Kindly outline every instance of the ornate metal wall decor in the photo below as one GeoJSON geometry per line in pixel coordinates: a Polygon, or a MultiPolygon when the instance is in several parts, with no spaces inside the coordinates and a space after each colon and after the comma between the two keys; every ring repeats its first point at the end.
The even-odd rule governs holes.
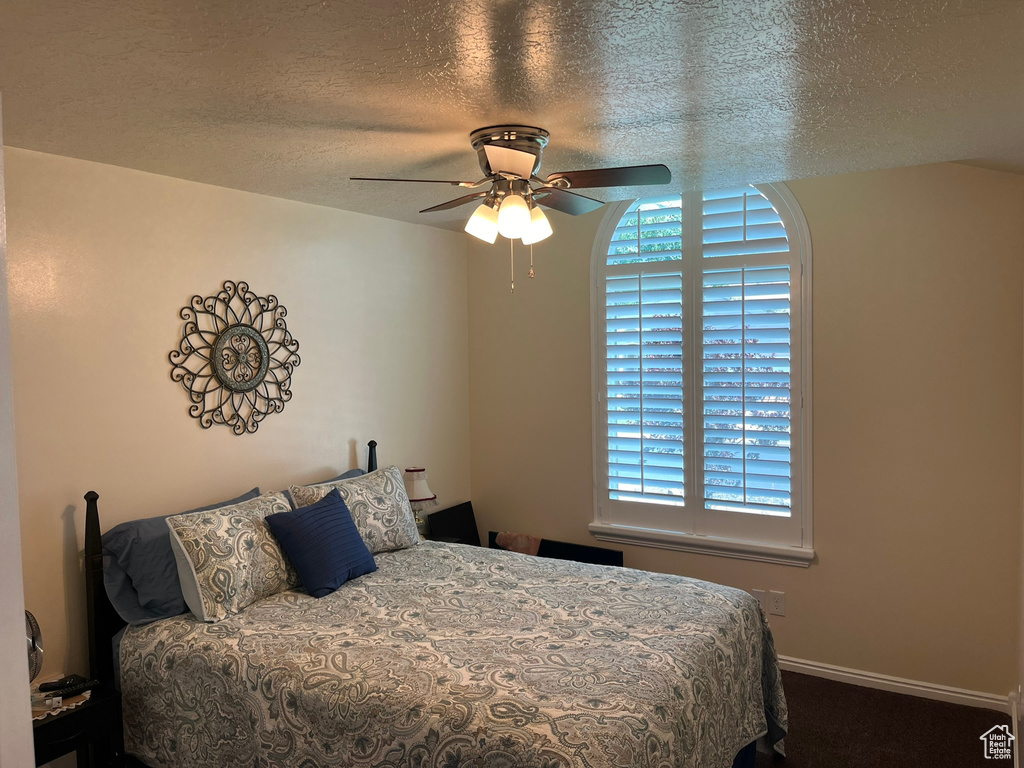
{"type": "Polygon", "coordinates": [[[180,382],[192,402],[189,412],[205,429],[217,423],[229,426],[235,434],[256,432],[259,424],[268,414],[282,411],[285,403],[291,399],[290,381],[293,370],[299,365],[298,342],[291,337],[285,321],[287,311],[272,294],[263,298],[250,291],[247,283],[226,281],[221,291],[209,297],[196,296],[179,313],[185,324],[178,348],[169,353],[172,380],[180,382]]]}

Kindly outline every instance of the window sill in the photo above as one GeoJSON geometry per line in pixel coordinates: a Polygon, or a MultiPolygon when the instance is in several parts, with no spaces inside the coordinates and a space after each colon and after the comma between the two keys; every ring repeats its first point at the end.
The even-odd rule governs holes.
{"type": "Polygon", "coordinates": [[[798,547],[758,543],[675,532],[631,527],[594,522],[589,525],[590,532],[598,540],[696,553],[808,568],[815,556],[814,549],[807,547],[798,547]]]}

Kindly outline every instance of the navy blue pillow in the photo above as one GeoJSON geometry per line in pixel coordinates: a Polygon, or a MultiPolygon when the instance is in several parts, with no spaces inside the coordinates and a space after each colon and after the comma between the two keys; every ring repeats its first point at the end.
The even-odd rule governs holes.
{"type": "Polygon", "coordinates": [[[314,504],[294,511],[270,515],[265,519],[286,555],[294,566],[306,592],[317,599],[336,591],[346,581],[377,570],[375,561],[358,531],[348,508],[337,489],[333,489],[324,498],[314,504]]]}
{"type": "MultiPolygon", "coordinates": [[[[164,517],[155,517],[119,524],[102,535],[104,585],[109,599],[117,612],[127,623],[135,625],[150,623],[159,619],[182,614],[187,610],[180,586],[176,562],[170,545],[169,530],[164,517]]],[[[236,498],[190,511],[206,511],[246,501],[260,496],[258,487],[236,498]]]]}

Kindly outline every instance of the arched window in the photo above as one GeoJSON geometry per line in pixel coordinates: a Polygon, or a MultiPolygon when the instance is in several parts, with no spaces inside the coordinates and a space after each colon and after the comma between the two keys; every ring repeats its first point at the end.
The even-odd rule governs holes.
{"type": "Polygon", "coordinates": [[[644,198],[611,206],[594,247],[593,345],[594,369],[595,520],[590,529],[597,538],[804,565],[813,558],[810,507],[810,243],[805,220],[793,196],[783,184],[644,198]]]}

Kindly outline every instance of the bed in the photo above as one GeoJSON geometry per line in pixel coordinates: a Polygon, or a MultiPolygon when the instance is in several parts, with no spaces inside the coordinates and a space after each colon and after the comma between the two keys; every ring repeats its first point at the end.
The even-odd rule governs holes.
{"type": "MultiPolygon", "coordinates": [[[[556,768],[720,768],[753,763],[753,742],[760,737],[780,750],[788,719],[772,636],[756,601],[743,591],[683,577],[555,560],[452,543],[427,542],[376,556],[377,570],[347,583],[329,596],[316,600],[301,589],[283,590],[215,623],[199,621],[190,613],[127,629],[120,640],[119,657],[126,751],[153,768],[187,766],[375,766],[381,768],[478,766],[556,768]]],[[[93,676],[113,679],[110,639],[121,623],[105,601],[98,556],[99,522],[95,493],[87,496],[87,580],[93,676]]]]}

